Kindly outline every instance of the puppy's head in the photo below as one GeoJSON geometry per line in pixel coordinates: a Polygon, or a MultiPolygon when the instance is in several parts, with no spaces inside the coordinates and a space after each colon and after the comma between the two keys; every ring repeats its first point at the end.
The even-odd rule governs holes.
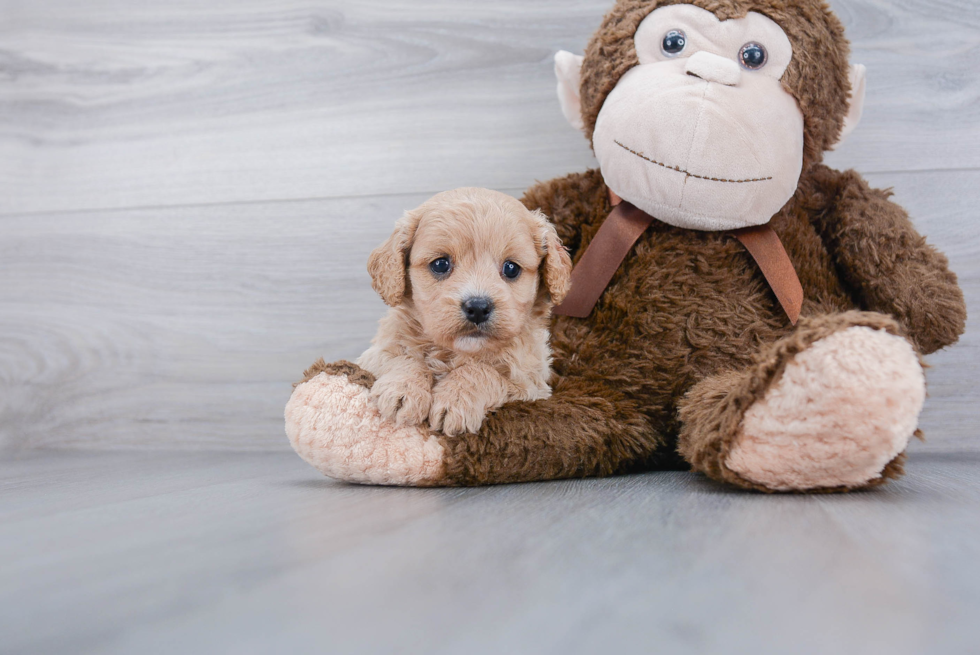
{"type": "Polygon", "coordinates": [[[545,315],[552,303],[560,303],[570,287],[571,262],[553,227],[539,211],[529,211],[517,200],[505,194],[484,189],[466,188],[440,193],[416,209],[408,212],[399,220],[391,237],[370,255],[368,267],[374,287],[388,305],[398,306],[410,298],[415,314],[429,338],[444,348],[472,352],[503,347],[530,326],[532,318],[545,315]]]}

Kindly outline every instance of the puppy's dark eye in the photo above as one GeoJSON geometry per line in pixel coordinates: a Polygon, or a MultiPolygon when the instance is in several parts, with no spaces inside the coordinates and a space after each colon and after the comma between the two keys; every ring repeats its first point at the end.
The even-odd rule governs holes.
{"type": "Polygon", "coordinates": [[[751,42],[744,45],[741,49],[739,55],[740,62],[743,67],[750,70],[757,70],[762,68],[767,63],[768,55],[764,46],[758,43],[751,42]]]}
{"type": "Polygon", "coordinates": [[[443,276],[450,272],[452,267],[449,259],[445,257],[440,257],[429,263],[429,268],[432,273],[438,276],[443,276]]]}
{"type": "Polygon", "coordinates": [[[662,51],[669,56],[674,56],[680,54],[686,46],[686,34],[681,30],[670,30],[664,37],[662,43],[662,51]]]}
{"type": "Polygon", "coordinates": [[[516,279],[520,275],[522,270],[520,266],[514,262],[508,260],[504,262],[501,272],[504,277],[511,280],[516,279]]]}

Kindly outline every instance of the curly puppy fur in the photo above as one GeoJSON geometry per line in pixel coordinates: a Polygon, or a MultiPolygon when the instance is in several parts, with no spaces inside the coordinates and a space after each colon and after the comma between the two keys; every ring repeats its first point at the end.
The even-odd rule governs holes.
{"type": "Polygon", "coordinates": [[[478,431],[486,414],[509,401],[542,399],[550,396],[551,358],[548,324],[552,303],[563,299],[570,283],[571,262],[554,229],[542,213],[528,210],[512,196],[484,189],[465,188],[439,194],[400,218],[391,237],[371,254],[368,267],[376,290],[391,307],[370,347],[359,359],[357,364],[377,377],[371,392],[382,416],[399,426],[418,425],[428,420],[431,427],[450,435],[478,431]],[[490,303],[487,320],[477,323],[467,319],[463,305],[474,298],[490,303]],[[506,261],[519,267],[515,278],[506,277],[501,270],[506,261]],[[436,274],[429,266],[435,260],[445,260],[449,271],[436,274]]]}

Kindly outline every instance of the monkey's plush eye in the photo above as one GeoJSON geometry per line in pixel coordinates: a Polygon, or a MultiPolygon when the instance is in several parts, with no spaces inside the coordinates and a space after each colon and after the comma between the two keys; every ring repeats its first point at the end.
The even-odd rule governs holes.
{"type": "Polygon", "coordinates": [[[437,276],[443,276],[450,272],[451,268],[452,268],[450,260],[446,257],[441,257],[430,262],[429,267],[430,271],[437,276]]]}
{"type": "Polygon", "coordinates": [[[520,275],[522,270],[520,266],[514,262],[509,260],[504,262],[501,271],[502,275],[506,278],[512,280],[516,279],[520,275]]]}
{"type": "Polygon", "coordinates": [[[739,55],[740,62],[743,67],[750,70],[757,70],[763,67],[767,63],[768,55],[764,46],[758,43],[751,42],[744,45],[741,49],[739,55]]]}
{"type": "Polygon", "coordinates": [[[674,56],[680,54],[687,45],[686,34],[681,30],[671,30],[664,36],[662,44],[662,51],[669,56],[674,56]]]}

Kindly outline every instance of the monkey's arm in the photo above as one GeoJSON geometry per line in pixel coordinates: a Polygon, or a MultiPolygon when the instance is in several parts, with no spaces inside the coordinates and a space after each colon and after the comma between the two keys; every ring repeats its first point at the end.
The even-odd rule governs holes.
{"type": "Polygon", "coordinates": [[[560,178],[538,183],[528,189],[521,200],[530,209],[539,209],[554,223],[559,237],[572,256],[577,250],[581,242],[583,225],[594,225],[598,227],[611,210],[607,188],[600,173],[596,168],[582,173],[576,173],[560,178]]]}
{"type": "Polygon", "coordinates": [[[956,342],[965,329],[966,311],[964,297],[954,273],[949,270],[947,258],[932,246],[915,230],[905,210],[889,200],[891,192],[873,189],[855,171],[839,172],[820,165],[814,174],[824,205],[815,215],[815,223],[843,279],[863,309],[891,314],[904,326],[912,340],[925,355],[956,342]]]}

